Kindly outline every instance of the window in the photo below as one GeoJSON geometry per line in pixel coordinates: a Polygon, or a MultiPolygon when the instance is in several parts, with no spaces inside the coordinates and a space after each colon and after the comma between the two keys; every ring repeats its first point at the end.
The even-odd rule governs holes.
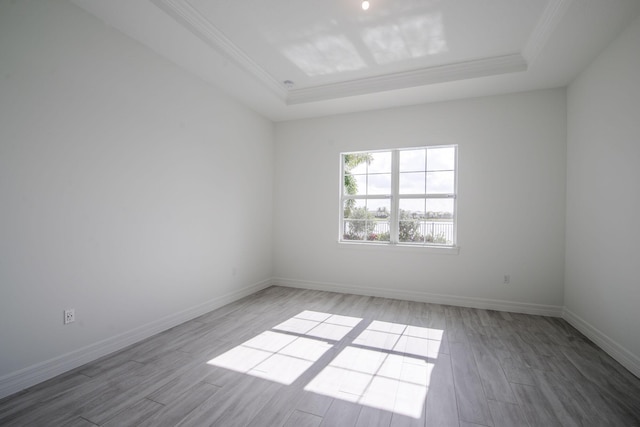
{"type": "Polygon", "coordinates": [[[340,241],[345,242],[378,244],[451,247],[456,246],[456,216],[457,146],[450,145],[376,151],[341,153],[341,178],[340,241]]]}

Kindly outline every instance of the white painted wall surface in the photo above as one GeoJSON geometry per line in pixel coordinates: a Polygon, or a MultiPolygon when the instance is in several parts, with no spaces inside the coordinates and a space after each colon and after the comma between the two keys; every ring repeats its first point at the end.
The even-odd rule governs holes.
{"type": "Polygon", "coordinates": [[[567,310],[582,321],[595,339],[601,338],[598,344],[611,351],[639,375],[640,371],[640,88],[640,19],[637,19],[622,35],[601,53],[598,57],[568,88],[568,137],[566,271],[565,300],[567,310]],[[592,228],[595,223],[602,223],[602,227],[592,228]]]}
{"type": "Polygon", "coordinates": [[[232,296],[272,276],[272,187],[274,144],[273,124],[64,0],[0,2],[0,382],[28,368],[55,359],[64,367],[65,356],[170,316],[168,322],[181,318],[175,314],[232,296]],[[77,323],[62,326],[63,309],[75,308],[77,323]]]}
{"type": "Polygon", "coordinates": [[[558,313],[563,301],[566,146],[566,101],[564,89],[525,93],[280,123],[276,124],[276,149],[274,247],[276,281],[291,285],[343,289],[371,294],[433,299],[433,294],[457,297],[456,303],[495,306],[496,300],[520,303],[524,312],[538,304],[558,313]],[[461,249],[458,255],[438,254],[417,248],[409,250],[347,247],[338,244],[339,152],[417,146],[427,144],[459,144],[458,236],[461,249]],[[503,285],[503,274],[511,274],[511,285],[503,285]],[[475,297],[492,301],[472,301],[475,297]]]}

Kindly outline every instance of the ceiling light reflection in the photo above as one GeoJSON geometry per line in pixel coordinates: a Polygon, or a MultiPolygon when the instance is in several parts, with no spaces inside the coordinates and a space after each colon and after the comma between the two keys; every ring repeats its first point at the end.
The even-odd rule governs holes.
{"type": "Polygon", "coordinates": [[[444,32],[441,12],[409,18],[402,18],[391,24],[365,29],[362,34],[362,39],[378,64],[382,65],[409,59],[413,59],[444,52],[448,50],[444,32]]]}
{"type": "Polygon", "coordinates": [[[301,43],[286,47],[281,52],[294,64],[310,77],[358,70],[366,67],[365,63],[358,53],[354,45],[343,35],[327,35],[316,37],[309,42],[301,43]]]}

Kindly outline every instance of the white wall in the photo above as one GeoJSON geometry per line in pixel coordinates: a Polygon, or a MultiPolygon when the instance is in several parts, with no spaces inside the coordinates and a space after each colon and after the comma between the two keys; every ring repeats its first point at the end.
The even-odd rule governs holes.
{"type": "Polygon", "coordinates": [[[67,2],[50,0],[38,1],[0,2],[0,381],[5,381],[5,392],[25,382],[15,382],[18,371],[35,367],[46,372],[34,373],[31,382],[69,366],[65,360],[83,361],[78,352],[98,349],[102,340],[116,346],[118,335],[138,331],[127,338],[139,339],[146,324],[161,327],[250,291],[272,276],[272,188],[274,141],[273,124],[67,2]],[[76,324],[62,326],[63,309],[76,308],[76,324]]]}
{"type": "Polygon", "coordinates": [[[555,314],[559,315],[563,301],[566,142],[566,109],[564,89],[525,93],[280,123],[276,124],[276,154],[274,234],[275,274],[278,283],[409,298],[555,314]],[[418,249],[399,249],[344,248],[337,244],[338,228],[339,153],[345,151],[417,146],[426,144],[459,144],[459,165],[458,236],[461,249],[458,255],[440,254],[418,249]],[[511,274],[511,285],[502,284],[504,274],[511,274]],[[497,300],[507,301],[514,304],[501,304],[497,300]]]}
{"type": "Polygon", "coordinates": [[[640,376],[640,278],[638,270],[640,259],[640,19],[637,19],[617,40],[601,53],[597,58],[568,88],[568,141],[565,303],[571,320],[636,373],[640,376]]]}
{"type": "Polygon", "coordinates": [[[640,119],[640,21],[636,22],[570,86],[567,103],[564,89],[541,91],[281,123],[273,124],[65,1],[0,2],[0,395],[45,378],[104,350],[181,320],[263,286],[274,275],[283,284],[554,314],[566,303],[568,318],[635,372],[640,368],[640,324],[638,283],[635,265],[640,258],[640,228],[635,224],[640,207],[640,119]],[[340,151],[416,146],[426,144],[459,144],[459,255],[414,249],[345,248],[336,244],[340,151]],[[62,326],[62,309],[76,308],[77,323],[62,326]],[[512,285],[502,285],[503,274],[511,274],[512,285]],[[601,232],[592,228],[606,220],[601,232]]]}

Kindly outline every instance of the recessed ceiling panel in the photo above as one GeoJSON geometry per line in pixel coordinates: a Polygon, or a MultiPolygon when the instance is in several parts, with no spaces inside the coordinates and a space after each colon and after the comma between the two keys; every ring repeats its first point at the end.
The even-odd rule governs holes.
{"type": "Polygon", "coordinates": [[[362,10],[360,0],[261,0],[229,1],[189,0],[189,4],[236,46],[277,81],[292,80],[297,89],[391,74],[468,61],[521,53],[549,1],[513,0],[426,0],[422,1],[400,0],[370,0],[371,5],[368,11],[362,10]]]}

